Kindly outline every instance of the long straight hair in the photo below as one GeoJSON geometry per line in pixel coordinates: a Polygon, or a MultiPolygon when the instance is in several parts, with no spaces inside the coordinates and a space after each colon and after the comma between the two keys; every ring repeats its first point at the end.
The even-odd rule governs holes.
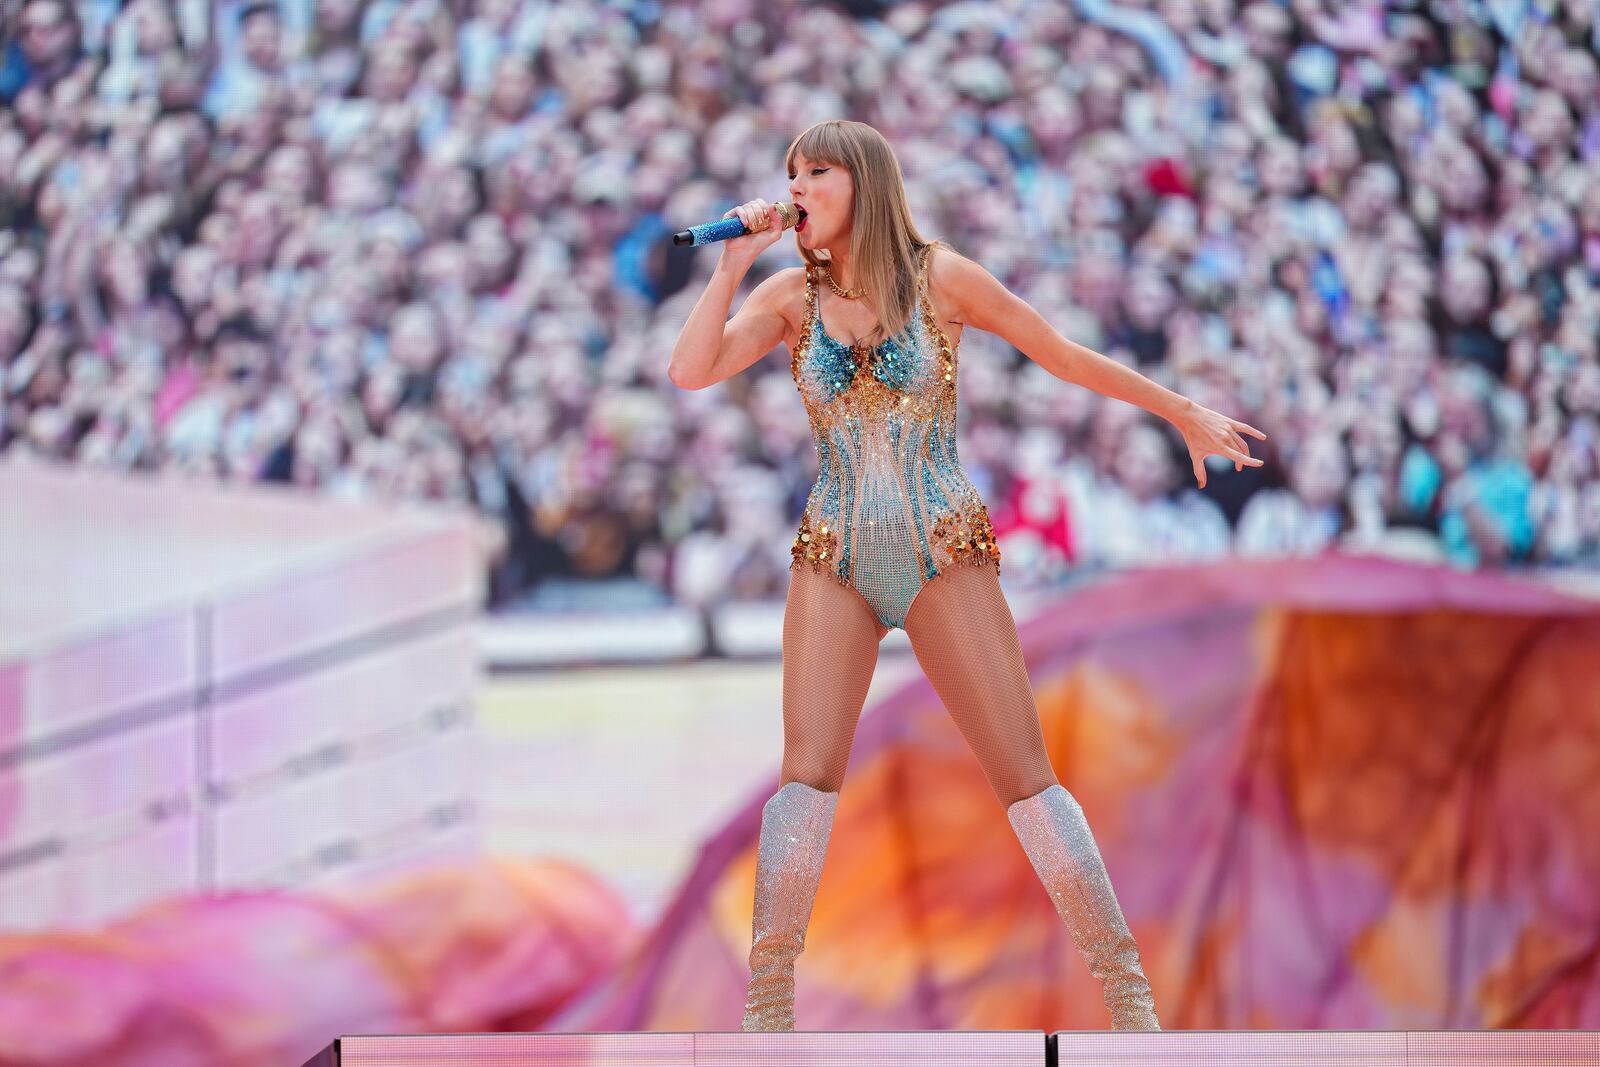
{"type": "MultiPolygon", "coordinates": [[[[905,330],[915,313],[918,261],[929,242],[923,239],[913,222],[900,165],[888,141],[872,126],[851,120],[829,120],[814,124],[796,138],[787,151],[785,164],[788,174],[794,175],[796,155],[843,168],[851,174],[855,193],[850,252],[855,284],[866,289],[864,300],[877,312],[877,327],[862,340],[874,345],[905,330]]],[[[804,247],[796,235],[796,244],[802,258],[812,267],[826,266],[830,259],[804,247]]]]}

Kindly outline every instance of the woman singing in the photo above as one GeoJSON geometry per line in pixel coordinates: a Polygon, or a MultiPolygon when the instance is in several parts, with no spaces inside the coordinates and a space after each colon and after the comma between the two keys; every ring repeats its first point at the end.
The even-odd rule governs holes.
{"type": "Polygon", "coordinates": [[[898,162],[885,138],[867,124],[835,120],[812,125],[792,143],[786,157],[792,201],[802,213],[795,238],[805,266],[783,270],[759,284],[730,321],[729,305],[748,267],[783,232],[777,209],[757,198],[732,210],[753,233],[724,242],[719,263],[674,346],[668,374],[677,386],[697,390],[736,375],[783,341],[811,423],[820,469],[795,535],[782,636],[784,746],[780,788],[764,806],[759,843],[744,1031],[794,1029],[794,963],[803,946],[843,777],[882,638],[892,626],[904,628],[924,671],[982,766],[1016,834],[1102,991],[1116,1029],[1160,1029],[1140,956],[1081,808],[1052,772],[1015,625],[998,581],[999,553],[984,505],[956,455],[956,380],[960,336],[969,325],[997,334],[1058,377],[1139,406],[1172,422],[1184,437],[1202,488],[1205,456],[1221,453],[1237,466],[1259,466],[1240,433],[1266,440],[1261,431],[1176,394],[1117,362],[1067,340],[981,266],[920,235],[911,217],[898,162]]]}

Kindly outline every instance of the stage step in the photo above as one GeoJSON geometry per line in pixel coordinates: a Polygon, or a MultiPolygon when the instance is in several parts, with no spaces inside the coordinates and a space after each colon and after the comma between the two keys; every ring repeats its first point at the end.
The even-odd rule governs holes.
{"type": "Polygon", "coordinates": [[[771,1034],[700,1032],[375,1035],[341,1037],[303,1067],[735,1067],[1056,1067],[1320,1067],[1331,1064],[1347,1067],[1600,1067],[1600,1031],[1169,1031],[1157,1033],[1004,1031],[802,1032],[771,1034]]]}

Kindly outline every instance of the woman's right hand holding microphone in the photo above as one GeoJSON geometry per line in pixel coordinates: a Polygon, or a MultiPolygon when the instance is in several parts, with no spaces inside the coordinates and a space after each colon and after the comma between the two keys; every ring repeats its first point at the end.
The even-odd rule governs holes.
{"type": "Polygon", "coordinates": [[[750,266],[758,256],[779,239],[784,231],[775,205],[758,198],[741,204],[725,213],[723,218],[738,217],[751,233],[723,241],[721,263],[743,272],[750,266]]]}

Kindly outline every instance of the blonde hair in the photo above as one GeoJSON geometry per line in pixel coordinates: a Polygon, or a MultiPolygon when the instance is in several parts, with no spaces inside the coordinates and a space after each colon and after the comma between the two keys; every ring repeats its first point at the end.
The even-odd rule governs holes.
{"type": "MultiPolygon", "coordinates": [[[[916,311],[917,266],[925,248],[940,243],[923,240],[912,218],[899,163],[886,139],[873,126],[850,120],[829,120],[814,124],[796,138],[786,153],[785,166],[792,177],[797,156],[847,169],[852,178],[855,194],[850,253],[854,285],[866,288],[864,299],[877,312],[877,328],[862,340],[874,345],[905,330],[916,311]]],[[[830,259],[804,247],[796,234],[796,244],[802,258],[811,267],[827,266],[830,259]]]]}

